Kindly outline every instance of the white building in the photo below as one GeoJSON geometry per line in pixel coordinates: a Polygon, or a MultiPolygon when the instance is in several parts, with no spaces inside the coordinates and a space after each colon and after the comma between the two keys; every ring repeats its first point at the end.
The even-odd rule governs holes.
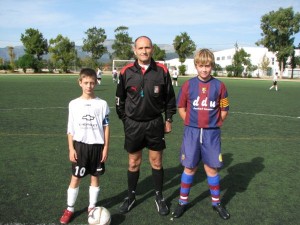
{"type": "MultiPolygon", "coordinates": [[[[186,59],[184,63],[182,64],[185,65],[186,67],[186,75],[196,75],[197,73],[197,72],[194,65],[194,60],[192,59],[186,59]]],[[[167,60],[165,61],[165,65],[166,64],[168,68],[172,69],[172,67],[176,67],[178,70],[178,68],[181,64],[179,61],[179,58],[173,58],[175,59],[167,60]]]]}
{"type": "MultiPolygon", "coordinates": [[[[256,66],[259,68],[263,60],[263,57],[266,56],[269,60],[269,67],[272,68],[272,72],[275,73],[275,72],[279,72],[279,66],[277,62],[277,59],[274,53],[270,52],[269,52],[267,48],[257,47],[242,47],[250,56],[250,58],[251,64],[256,66]]],[[[232,64],[233,57],[236,51],[236,48],[232,48],[230,49],[214,52],[215,60],[215,62],[221,66],[223,69],[227,66],[232,64]]],[[[252,72],[252,76],[258,76],[256,75],[262,76],[264,72],[259,69],[257,70],[252,72]]]]}
{"type": "MultiPolygon", "coordinates": [[[[259,67],[262,62],[264,56],[266,56],[269,60],[269,67],[272,68],[272,73],[279,72],[279,66],[277,60],[276,55],[268,50],[267,48],[257,47],[240,47],[240,49],[243,48],[250,56],[251,64],[259,67]]],[[[232,64],[233,57],[236,51],[235,47],[230,49],[228,49],[214,52],[215,59],[215,63],[220,65],[223,69],[227,66],[232,64]]],[[[196,70],[194,66],[194,60],[192,59],[185,59],[187,60],[183,63],[186,67],[186,74],[189,75],[195,75],[197,74],[196,70]]],[[[181,64],[178,59],[177,57],[176,59],[172,59],[165,62],[169,68],[174,66],[178,68],[181,64]]],[[[252,76],[258,76],[256,75],[262,76],[264,72],[259,69],[257,70],[252,72],[252,76]]],[[[300,49],[297,49],[295,53],[296,56],[300,56],[300,49]]],[[[287,68],[284,72],[283,76],[289,76],[286,74],[289,74],[287,68]]],[[[295,75],[297,76],[297,69],[295,75]]]]}

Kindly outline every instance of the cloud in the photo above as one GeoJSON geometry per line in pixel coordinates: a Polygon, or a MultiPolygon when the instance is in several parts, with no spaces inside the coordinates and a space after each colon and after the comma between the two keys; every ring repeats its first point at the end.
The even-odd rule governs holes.
{"type": "Polygon", "coordinates": [[[118,27],[122,25],[129,27],[129,34],[134,37],[144,34],[150,36],[157,43],[171,43],[175,36],[182,32],[187,32],[191,37],[197,43],[204,39],[209,40],[215,39],[218,43],[222,42],[226,42],[230,43],[234,40],[248,40],[253,43],[259,38],[260,32],[260,22],[261,16],[273,10],[277,10],[281,7],[285,8],[291,6],[293,6],[295,12],[300,11],[300,0],[272,0],[272,4],[267,0],[255,0],[251,1],[233,0],[229,1],[217,0],[212,1],[194,0],[185,1],[179,0],[166,1],[158,0],[147,1],[131,0],[87,0],[83,1],[65,0],[9,0],[5,4],[1,3],[0,21],[6,21],[0,23],[0,45],[2,40],[10,40],[14,41],[19,40],[20,34],[29,28],[39,29],[47,39],[53,38],[60,34],[68,37],[79,45],[85,35],[85,31],[94,26],[105,29],[108,38],[114,38],[114,30],[118,27]]]}
{"type": "Polygon", "coordinates": [[[36,2],[28,1],[21,1],[13,0],[15,1],[10,1],[2,7],[0,17],[2,21],[8,21],[5,23],[1,23],[0,26],[2,28],[11,28],[9,29],[15,28],[44,27],[48,27],[59,26],[61,21],[67,21],[71,18],[67,15],[56,11],[52,11],[49,5],[51,1],[34,1],[36,2]]]}

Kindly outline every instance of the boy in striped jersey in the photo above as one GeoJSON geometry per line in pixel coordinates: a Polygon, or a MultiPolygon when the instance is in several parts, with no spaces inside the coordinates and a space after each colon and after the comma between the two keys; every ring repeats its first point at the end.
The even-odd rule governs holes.
{"type": "Polygon", "coordinates": [[[210,50],[206,49],[202,49],[194,56],[194,62],[198,75],[185,82],[181,88],[177,100],[177,105],[180,116],[184,122],[184,131],[180,157],[184,170],[181,177],[180,196],[178,205],[173,213],[173,217],[178,218],[183,214],[187,207],[189,194],[194,176],[201,160],[203,162],[211,195],[213,209],[226,221],[230,216],[226,209],[221,205],[220,196],[220,178],[218,174],[218,169],[222,166],[221,143],[221,132],[220,128],[228,114],[229,106],[228,95],[227,90],[223,82],[211,76],[211,72],[215,63],[214,56],[210,50]]]}

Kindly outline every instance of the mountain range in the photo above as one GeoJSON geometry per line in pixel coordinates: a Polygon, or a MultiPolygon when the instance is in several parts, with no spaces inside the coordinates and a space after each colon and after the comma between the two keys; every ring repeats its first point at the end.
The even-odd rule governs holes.
{"type": "MultiPolygon", "coordinates": [[[[175,52],[174,48],[172,45],[166,44],[157,44],[159,48],[166,51],[166,60],[167,60],[179,57],[178,56],[175,52]]],[[[24,47],[22,46],[14,46],[15,59],[17,60],[17,59],[25,54],[24,47]]],[[[5,61],[9,61],[10,59],[8,52],[8,47],[4,47],[6,48],[0,48],[0,58],[4,59],[5,61]]],[[[112,45],[114,42],[114,40],[113,39],[109,39],[104,42],[104,46],[107,47],[108,52],[111,53],[113,52],[112,45]]],[[[87,56],[88,54],[82,50],[82,46],[75,46],[76,49],[78,54],[79,58],[83,58],[87,56]]],[[[110,61],[109,56],[108,54],[104,54],[100,60],[105,63],[110,61]]],[[[48,59],[49,58],[49,54],[45,55],[44,54],[43,58],[48,59]]]]}

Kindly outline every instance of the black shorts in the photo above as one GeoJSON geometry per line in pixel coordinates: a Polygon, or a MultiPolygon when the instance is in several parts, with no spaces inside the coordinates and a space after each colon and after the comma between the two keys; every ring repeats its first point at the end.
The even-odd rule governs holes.
{"type": "Polygon", "coordinates": [[[77,155],[77,161],[76,163],[72,163],[72,174],[73,176],[81,178],[89,174],[93,176],[98,176],[104,174],[105,170],[105,164],[101,162],[103,146],[102,144],[87,144],[80,142],[74,141],[74,147],[76,151],[77,155]]]}
{"type": "Polygon", "coordinates": [[[277,81],[273,81],[273,85],[277,85],[277,81]]]}
{"type": "Polygon", "coordinates": [[[129,118],[126,118],[124,123],[125,141],[124,147],[129,153],[133,153],[143,149],[145,147],[152,150],[157,151],[161,151],[166,148],[164,136],[164,122],[162,116],[150,121],[135,121],[129,118]]]}

